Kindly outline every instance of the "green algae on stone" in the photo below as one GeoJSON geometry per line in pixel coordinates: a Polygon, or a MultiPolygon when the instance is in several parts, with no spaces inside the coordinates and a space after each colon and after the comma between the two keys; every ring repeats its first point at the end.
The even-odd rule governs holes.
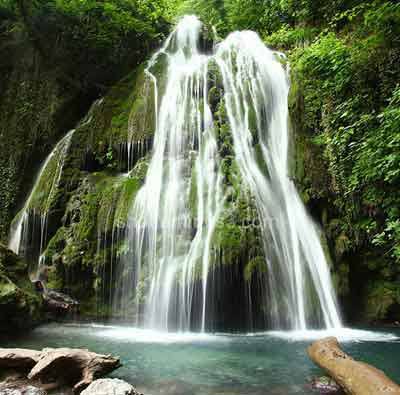
{"type": "Polygon", "coordinates": [[[28,264],[5,247],[0,244],[0,314],[1,318],[0,323],[0,333],[6,333],[13,334],[16,332],[31,328],[39,323],[41,319],[41,308],[42,302],[28,276],[28,264]]]}

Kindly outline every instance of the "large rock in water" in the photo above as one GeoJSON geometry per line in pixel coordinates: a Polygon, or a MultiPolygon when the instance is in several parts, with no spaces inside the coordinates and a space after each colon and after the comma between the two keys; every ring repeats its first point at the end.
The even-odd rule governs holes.
{"type": "Polygon", "coordinates": [[[62,348],[54,349],[48,348],[41,351],[37,351],[25,349],[0,349],[0,372],[7,369],[12,369],[18,371],[29,372],[27,378],[32,381],[38,381],[45,385],[50,383],[54,387],[65,385],[72,387],[75,393],[79,393],[96,379],[111,372],[121,366],[119,358],[108,355],[97,354],[85,349],[78,349],[62,348]]]}
{"type": "Polygon", "coordinates": [[[119,379],[98,379],[91,383],[85,390],[81,392],[81,395],[140,395],[131,384],[119,379]]]}
{"type": "Polygon", "coordinates": [[[73,349],[67,348],[49,349],[43,349],[38,363],[33,367],[28,376],[29,379],[38,379],[45,382],[62,379],[66,383],[72,384],[74,392],[79,393],[97,378],[109,373],[120,366],[120,360],[110,355],[105,355],[97,354],[85,349],[73,349]]]}
{"type": "Polygon", "coordinates": [[[312,360],[329,374],[344,390],[347,394],[354,395],[400,395],[400,387],[386,376],[382,371],[366,363],[357,361],[352,358],[341,350],[337,339],[333,337],[329,337],[315,342],[308,348],[308,354],[312,360]]]}

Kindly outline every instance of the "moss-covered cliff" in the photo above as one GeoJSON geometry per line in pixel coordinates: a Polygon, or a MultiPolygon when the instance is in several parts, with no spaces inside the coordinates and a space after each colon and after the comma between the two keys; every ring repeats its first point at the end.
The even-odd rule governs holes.
{"type": "MultiPolygon", "coordinates": [[[[2,204],[0,215],[0,239],[6,241],[9,224],[32,185],[35,173],[56,142],[86,114],[93,100],[101,96],[118,80],[141,63],[169,26],[159,11],[151,13],[143,9],[136,9],[133,3],[128,6],[121,3],[118,7],[128,7],[121,16],[122,8],[108,9],[106,4],[73,4],[69,2],[33,2],[19,0],[1,2],[0,7],[0,142],[2,149],[0,160],[0,200],[2,204]]],[[[116,129],[119,120],[115,119],[116,129]]]]}
{"type": "Polygon", "coordinates": [[[3,333],[17,333],[31,328],[38,324],[42,316],[42,312],[41,308],[42,304],[41,298],[35,290],[28,276],[28,266],[23,260],[19,258],[4,246],[0,244],[0,314],[1,318],[0,323],[0,335],[3,333]]]}

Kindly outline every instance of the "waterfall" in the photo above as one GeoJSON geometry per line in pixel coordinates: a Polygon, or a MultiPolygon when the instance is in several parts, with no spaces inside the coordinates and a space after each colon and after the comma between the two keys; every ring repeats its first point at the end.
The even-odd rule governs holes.
{"type": "Polygon", "coordinates": [[[51,204],[57,190],[60,180],[66,156],[74,130],[71,130],[58,142],[43,163],[33,184],[33,186],[26,200],[22,209],[15,218],[11,227],[8,247],[17,254],[25,254],[28,245],[29,233],[35,231],[35,224],[30,222],[32,218],[34,222],[37,215],[40,219],[40,234],[39,257],[42,253],[46,242],[48,216],[51,204]]]}
{"type": "MultiPolygon", "coordinates": [[[[56,196],[63,171],[65,161],[75,129],[72,129],[58,141],[41,166],[22,209],[16,215],[11,225],[8,246],[13,252],[19,255],[25,255],[30,241],[28,236],[33,236],[37,229],[36,220],[38,216],[40,218],[39,229],[39,249],[38,251],[39,263],[47,242],[47,232],[48,216],[53,202],[56,196]]],[[[87,114],[77,126],[80,127],[89,124],[92,120],[95,109],[102,104],[103,99],[98,99],[92,105],[87,114]]],[[[37,238],[31,237],[35,240],[37,238]]]]}
{"type": "MultiPolygon", "coordinates": [[[[223,198],[216,140],[213,131],[213,119],[207,100],[208,57],[198,52],[197,45],[201,24],[195,17],[187,17],[179,25],[162,50],[168,57],[166,84],[157,115],[152,156],[144,185],[139,191],[130,212],[130,222],[128,226],[128,239],[131,243],[129,259],[136,261],[135,279],[137,285],[140,280],[141,270],[145,267],[150,280],[145,309],[145,326],[166,330],[171,326],[181,329],[189,329],[195,278],[201,278],[203,290],[203,307],[201,311],[201,327],[205,326],[207,280],[209,271],[211,237],[222,206],[223,198]],[[191,219],[194,212],[195,225],[191,219]]],[[[154,82],[155,100],[158,101],[158,83],[149,66],[147,72],[154,82]]]]}
{"type": "Polygon", "coordinates": [[[269,274],[268,292],[272,319],[274,328],[285,326],[296,329],[306,329],[312,319],[308,308],[311,301],[307,300],[306,286],[311,286],[317,294],[325,327],[339,327],[341,323],[337,309],[328,267],[317,231],[298,195],[295,185],[288,175],[288,105],[287,101],[289,86],[286,74],[276,54],[265,46],[256,33],[249,31],[232,33],[218,46],[215,57],[223,76],[224,96],[232,134],[236,159],[243,177],[254,196],[260,219],[269,274]],[[249,115],[253,110],[255,114],[255,136],[261,147],[263,160],[267,169],[267,176],[263,173],[257,161],[249,115]],[[307,282],[309,273],[311,277],[311,284],[307,282]]]}
{"type": "Polygon", "coordinates": [[[224,207],[225,192],[222,181],[221,164],[214,127],[213,113],[208,102],[210,65],[216,65],[222,78],[222,92],[233,142],[234,156],[242,178],[254,199],[261,225],[268,280],[266,284],[270,321],[275,328],[305,329],[312,326],[316,315],[323,326],[328,328],[341,326],[329,270],[317,229],[305,208],[288,173],[288,98],[289,83],[285,70],[280,61],[280,55],[266,47],[256,33],[248,31],[233,33],[215,47],[213,53],[205,54],[198,50],[202,24],[195,16],[184,16],[163,46],[151,59],[146,71],[154,85],[156,120],[153,148],[146,178],[131,207],[127,230],[128,252],[124,259],[124,268],[130,267],[130,275],[124,274],[123,294],[134,287],[135,311],[138,325],[165,330],[171,329],[190,330],[194,318],[200,322],[199,328],[204,331],[207,313],[207,287],[211,261],[212,239],[216,224],[224,207]],[[160,76],[152,71],[157,62],[164,62],[165,73],[160,76]],[[194,317],[193,307],[194,297],[200,306],[200,317],[194,317]],[[256,142],[261,148],[261,160],[255,149],[256,142]],[[201,283],[200,289],[194,286],[201,283]]]}

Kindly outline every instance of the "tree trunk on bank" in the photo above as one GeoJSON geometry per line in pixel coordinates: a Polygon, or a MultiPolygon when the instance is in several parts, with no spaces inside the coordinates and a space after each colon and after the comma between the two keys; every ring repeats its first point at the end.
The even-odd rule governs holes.
{"type": "Polygon", "coordinates": [[[341,350],[337,339],[333,337],[329,337],[315,342],[308,348],[308,355],[314,362],[328,373],[343,389],[347,394],[354,395],[400,395],[400,386],[395,383],[386,376],[384,372],[366,363],[357,361],[352,358],[341,350]]]}

